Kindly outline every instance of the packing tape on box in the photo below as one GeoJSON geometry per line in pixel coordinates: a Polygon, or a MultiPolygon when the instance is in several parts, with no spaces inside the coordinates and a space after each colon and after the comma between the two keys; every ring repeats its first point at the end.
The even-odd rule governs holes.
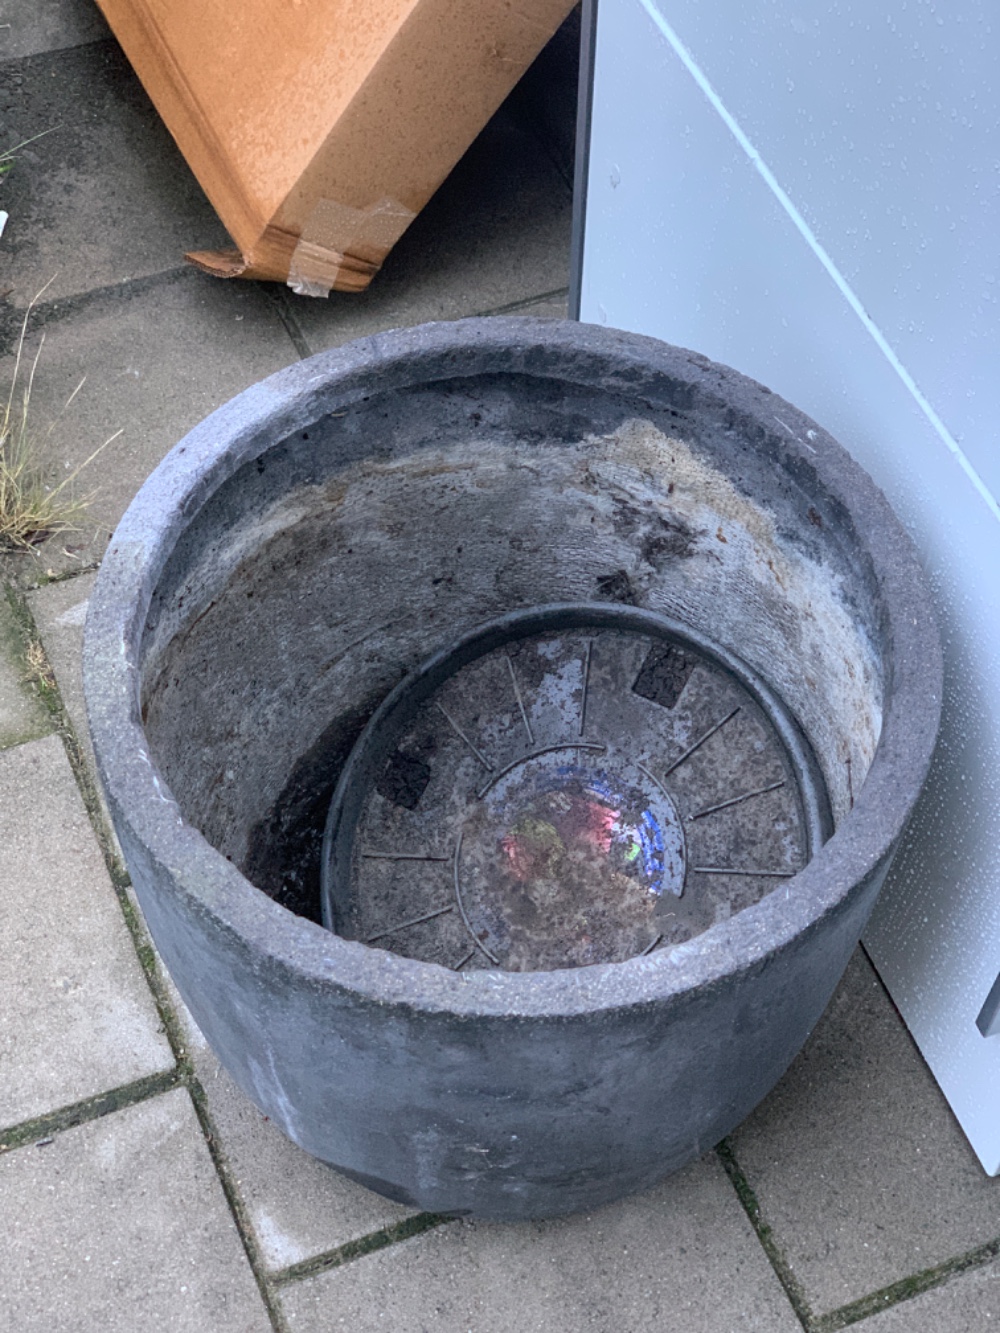
{"type": "Polygon", "coordinates": [[[368,209],[359,209],[327,199],[318,200],[303,226],[300,238],[291,256],[287,284],[296,294],[327,297],[342,272],[375,274],[386,255],[417,214],[396,201],[384,198],[368,209]]]}

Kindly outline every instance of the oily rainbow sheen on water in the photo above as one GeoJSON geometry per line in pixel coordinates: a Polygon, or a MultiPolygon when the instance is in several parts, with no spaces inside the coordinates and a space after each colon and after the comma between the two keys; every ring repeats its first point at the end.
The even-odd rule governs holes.
{"type": "Polygon", "coordinates": [[[637,816],[627,811],[629,803],[604,771],[592,773],[576,765],[560,764],[538,794],[545,800],[547,819],[540,812],[524,813],[500,836],[500,847],[509,870],[522,882],[547,871],[554,872],[562,858],[576,848],[611,859],[616,867],[634,877],[640,872],[650,893],[659,896],[663,893],[665,870],[665,840],[662,826],[653,811],[646,807],[637,816]]]}

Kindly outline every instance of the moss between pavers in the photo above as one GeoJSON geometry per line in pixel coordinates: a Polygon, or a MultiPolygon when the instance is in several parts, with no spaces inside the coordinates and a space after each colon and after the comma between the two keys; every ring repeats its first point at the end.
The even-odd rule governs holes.
{"type": "Polygon", "coordinates": [[[95,1095],[78,1102],[41,1115],[0,1130],[0,1156],[32,1143],[45,1146],[54,1135],[122,1109],[179,1086],[184,1080],[184,1072],[178,1065],[173,1068],[143,1077],[133,1082],[95,1095]]]}
{"type": "Polygon", "coordinates": [[[17,619],[6,595],[6,590],[0,587],[0,749],[8,748],[49,734],[53,729],[51,718],[40,697],[27,660],[28,647],[17,619]]]}
{"type": "Polygon", "coordinates": [[[796,1315],[805,1330],[813,1329],[815,1321],[814,1316],[800,1284],[797,1280],[785,1256],[777,1244],[770,1226],[763,1217],[758,1200],[735,1155],[731,1140],[727,1138],[717,1145],[716,1153],[730,1181],[766,1255],[796,1315]]]}
{"type": "Polygon", "coordinates": [[[270,1281],[274,1287],[281,1287],[308,1277],[312,1277],[365,1255],[458,1220],[450,1215],[423,1212],[350,1241],[332,1251],[313,1256],[271,1275],[270,1281]]]}
{"type": "Polygon", "coordinates": [[[835,1333],[872,1316],[942,1285],[950,1279],[970,1270],[993,1262],[1000,1253],[1000,1238],[978,1247],[973,1250],[910,1276],[825,1315],[815,1323],[816,1333],[835,1333]]]}
{"type": "Polygon", "coordinates": [[[737,1160],[730,1139],[725,1139],[715,1150],[796,1314],[806,1333],[837,1333],[874,1315],[941,1285],[958,1274],[994,1261],[1000,1253],[1000,1238],[937,1265],[907,1277],[844,1306],[821,1315],[814,1315],[786,1258],[777,1245],[770,1227],[764,1219],[756,1196],[737,1160]]]}

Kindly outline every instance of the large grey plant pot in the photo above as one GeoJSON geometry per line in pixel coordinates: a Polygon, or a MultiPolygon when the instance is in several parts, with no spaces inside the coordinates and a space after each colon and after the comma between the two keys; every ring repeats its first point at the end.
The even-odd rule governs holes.
{"type": "Polygon", "coordinates": [[[928,767],[941,706],[941,657],[927,588],[908,538],[873,482],[821,428],[761,386],[691,353],[647,339],[570,323],[494,318],[375,336],[292,367],[242,394],[190,432],[147,481],[113,537],[91,601],[85,648],[86,695],[95,748],[115,826],[154,939],[195,1019],[244,1091],[304,1149],[387,1196],[428,1209],[516,1220],[591,1207],[650,1184],[717,1143],[774,1086],[823,1010],[861,933],[928,767]],[[517,607],[598,597],[625,599],[697,627],[772,682],[809,736],[829,791],[837,832],[793,880],[683,946],[616,964],[537,973],[454,972],[339,938],[265,894],[311,894],[326,803],[350,746],[386,692],[446,640],[517,607]]]}

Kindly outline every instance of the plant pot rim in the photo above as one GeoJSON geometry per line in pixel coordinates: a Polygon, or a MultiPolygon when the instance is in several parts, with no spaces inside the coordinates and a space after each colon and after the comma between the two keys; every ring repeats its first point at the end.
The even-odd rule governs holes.
{"type": "Polygon", "coordinates": [[[98,767],[119,828],[163,867],[175,892],[255,955],[324,991],[348,991],[375,1004],[470,1015],[564,1017],[682,997],[733,973],[755,968],[842,905],[891,853],[923,784],[935,742],[942,698],[941,648],[927,583],[909,536],[868,474],[817,424],[763,386],[700,355],[641,336],[567,321],[497,317],[428,325],[372,336],[297,363],[246,390],[206,418],[174,447],[138,492],[111,540],[90,600],[84,648],[85,694],[98,767]],[[708,399],[725,400],[750,421],[781,441],[847,509],[876,569],[893,655],[878,749],[852,810],[803,871],[755,904],[680,946],[623,962],[548,972],[453,971],[339,937],[269,899],[184,819],[150,753],[140,714],[138,655],[151,598],[174,545],[193,516],[233,474],[277,443],[351,402],[410,385],[486,373],[547,374],[614,392],[634,393],[637,379],[658,375],[687,382],[708,399]]]}

